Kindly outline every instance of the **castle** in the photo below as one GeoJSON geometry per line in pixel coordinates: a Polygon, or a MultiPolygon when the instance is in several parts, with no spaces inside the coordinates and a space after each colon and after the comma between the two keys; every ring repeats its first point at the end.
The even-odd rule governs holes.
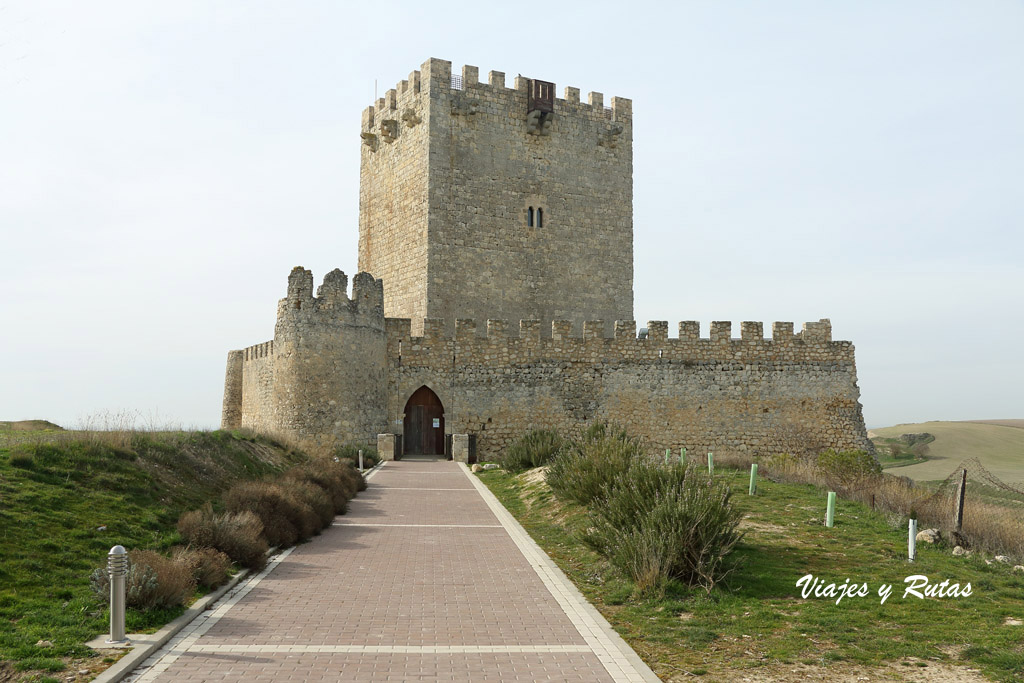
{"type": "Polygon", "coordinates": [[[639,331],[633,319],[632,101],[591,92],[585,102],[573,86],[557,99],[553,83],[520,77],[507,89],[504,73],[492,71],[482,83],[476,67],[463,66],[461,76],[452,75],[450,61],[430,59],[362,113],[358,267],[349,296],[347,276],[338,269],[327,274],[314,294],[313,274],[298,266],[289,275],[286,297],[279,302],[274,340],[228,353],[222,426],[272,433],[310,450],[325,452],[345,443],[377,443],[384,458],[449,452],[458,459],[495,454],[532,427],[570,431],[598,419],[624,424],[652,447],[761,454],[823,448],[872,450],[863,422],[852,343],[832,340],[829,320],[807,323],[796,333],[792,323],[775,322],[768,340],[760,322],[742,322],[736,339],[730,322],[713,322],[703,339],[698,321],[679,322],[678,336],[669,337],[668,323],[655,320],[639,331]]]}

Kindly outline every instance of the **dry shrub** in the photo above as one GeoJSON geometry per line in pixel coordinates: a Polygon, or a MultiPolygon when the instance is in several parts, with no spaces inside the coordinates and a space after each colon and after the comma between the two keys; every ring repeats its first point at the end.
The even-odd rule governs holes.
{"type": "Polygon", "coordinates": [[[335,515],[333,502],[326,490],[315,483],[305,479],[299,475],[283,477],[279,484],[290,495],[303,502],[311,509],[315,517],[311,520],[314,526],[309,535],[317,534],[323,528],[331,524],[335,515]]]}
{"type": "MultiPolygon", "coordinates": [[[[181,606],[195,593],[196,583],[190,565],[148,550],[131,550],[128,554],[128,569],[125,582],[125,606],[143,610],[181,606]]],[[[90,578],[90,586],[100,599],[109,601],[110,591],[108,570],[104,567],[95,569],[90,578]]]]}
{"type": "Polygon", "coordinates": [[[287,547],[312,536],[317,529],[318,519],[311,507],[286,488],[269,482],[250,481],[237,484],[224,493],[224,502],[227,509],[232,512],[239,513],[247,511],[256,515],[263,524],[263,535],[270,546],[287,547]]]}
{"type": "Polygon", "coordinates": [[[175,561],[189,567],[198,585],[212,589],[223,585],[228,579],[231,560],[225,553],[209,547],[196,548],[179,546],[173,550],[172,557],[175,561]]]}
{"type": "Polygon", "coordinates": [[[1024,525],[1021,524],[1019,512],[995,504],[972,500],[968,496],[965,501],[962,532],[971,542],[974,547],[996,554],[1007,554],[1020,560],[1024,559],[1024,525]]]}
{"type": "Polygon", "coordinates": [[[350,470],[353,476],[353,480],[356,484],[356,491],[362,491],[366,490],[367,486],[365,479],[362,474],[358,471],[356,463],[350,459],[346,458],[337,458],[333,462],[350,470]]]}
{"type": "Polygon", "coordinates": [[[324,490],[330,498],[334,513],[341,514],[346,511],[348,502],[356,495],[362,476],[351,466],[346,461],[336,462],[332,459],[322,458],[291,469],[285,475],[284,479],[293,479],[312,483],[324,490]]]}
{"type": "MultiPolygon", "coordinates": [[[[751,464],[757,461],[753,456],[741,453],[733,452],[724,452],[714,451],[714,463],[716,467],[731,468],[741,470],[749,470],[751,464]]],[[[694,458],[690,460],[697,468],[706,467],[706,460],[694,458]]],[[[675,455],[670,458],[671,462],[677,462],[678,455],[675,455]]],[[[687,458],[692,458],[688,454],[687,458]]]]}
{"type": "Polygon", "coordinates": [[[179,520],[177,528],[183,540],[191,546],[213,548],[224,553],[240,566],[255,570],[263,568],[268,545],[262,534],[263,526],[260,518],[251,512],[245,511],[238,513],[214,513],[209,503],[202,508],[184,513],[179,520]]]}

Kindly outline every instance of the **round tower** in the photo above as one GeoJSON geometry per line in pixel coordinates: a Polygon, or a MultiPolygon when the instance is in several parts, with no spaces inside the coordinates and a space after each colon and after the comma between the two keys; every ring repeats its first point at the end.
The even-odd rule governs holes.
{"type": "Polygon", "coordinates": [[[387,424],[383,293],[382,282],[365,273],[356,274],[350,299],[347,293],[347,276],[338,268],[328,273],[314,296],[312,272],[297,266],[289,275],[287,296],[279,302],[274,344],[273,400],[277,432],[310,452],[329,453],[337,446],[348,443],[372,443],[387,424]]]}

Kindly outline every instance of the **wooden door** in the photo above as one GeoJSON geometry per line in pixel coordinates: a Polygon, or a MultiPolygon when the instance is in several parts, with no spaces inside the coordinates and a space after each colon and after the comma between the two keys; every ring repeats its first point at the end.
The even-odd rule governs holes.
{"type": "Polygon", "coordinates": [[[409,454],[438,455],[444,454],[444,411],[442,403],[435,393],[426,386],[421,386],[410,398],[405,406],[404,429],[404,453],[409,454]]]}

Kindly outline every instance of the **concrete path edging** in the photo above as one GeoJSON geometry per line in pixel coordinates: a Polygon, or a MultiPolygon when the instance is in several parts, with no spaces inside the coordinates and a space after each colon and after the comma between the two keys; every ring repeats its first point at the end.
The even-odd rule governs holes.
{"type": "Polygon", "coordinates": [[[470,480],[549,590],[613,678],[617,681],[642,681],[646,683],[657,683],[661,681],[575,586],[487,487],[473,474],[465,463],[459,463],[461,469],[470,480]]]}

